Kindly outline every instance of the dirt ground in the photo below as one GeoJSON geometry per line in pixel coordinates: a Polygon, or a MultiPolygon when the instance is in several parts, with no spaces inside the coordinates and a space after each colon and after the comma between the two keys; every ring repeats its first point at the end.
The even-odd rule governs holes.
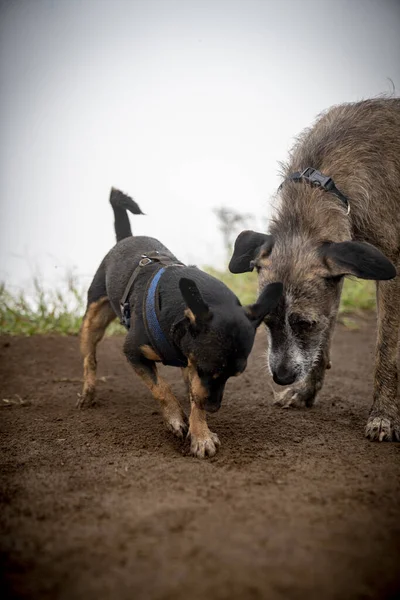
{"type": "MultiPolygon", "coordinates": [[[[371,317],[355,332],[338,325],[332,353],[333,366],[317,405],[312,410],[284,410],[273,407],[269,376],[264,368],[265,333],[259,332],[246,374],[229,382],[221,411],[209,418],[211,429],[218,433],[222,446],[215,459],[200,461],[187,455],[187,448],[165,431],[154,401],[121,355],[122,338],[107,338],[99,348],[98,406],[79,412],[74,407],[80,386],[81,368],[77,338],[0,338],[1,490],[1,543],[2,597],[41,599],[195,600],[250,599],[400,599],[400,444],[374,444],[364,440],[363,431],[371,399],[375,324],[371,317]]],[[[185,392],[179,369],[162,369],[181,399],[185,392]]]]}

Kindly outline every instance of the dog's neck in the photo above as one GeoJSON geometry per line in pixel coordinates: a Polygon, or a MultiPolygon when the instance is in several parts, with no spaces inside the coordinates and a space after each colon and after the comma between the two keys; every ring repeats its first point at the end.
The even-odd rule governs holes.
{"type": "Polygon", "coordinates": [[[350,218],[344,206],[338,198],[326,191],[312,187],[305,183],[287,182],[280,192],[279,203],[271,223],[270,232],[275,240],[296,238],[300,237],[318,244],[328,241],[339,242],[352,239],[350,218]]]}

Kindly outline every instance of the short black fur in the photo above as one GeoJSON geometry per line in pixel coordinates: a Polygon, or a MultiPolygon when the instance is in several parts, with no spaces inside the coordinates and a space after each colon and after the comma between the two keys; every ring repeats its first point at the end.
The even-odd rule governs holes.
{"type": "Polygon", "coordinates": [[[232,273],[236,274],[253,271],[254,267],[252,263],[263,245],[267,246],[272,245],[272,236],[249,230],[245,230],[239,234],[235,242],[234,249],[229,265],[229,269],[232,273]]]}

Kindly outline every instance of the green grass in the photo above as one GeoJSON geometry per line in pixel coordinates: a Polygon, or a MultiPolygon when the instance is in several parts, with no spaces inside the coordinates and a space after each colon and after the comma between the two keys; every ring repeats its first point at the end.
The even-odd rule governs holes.
{"type": "MultiPolygon", "coordinates": [[[[46,289],[37,277],[33,279],[33,293],[28,296],[24,293],[13,294],[8,291],[4,284],[0,284],[0,334],[17,335],[51,334],[68,335],[77,335],[79,332],[86,303],[86,292],[80,287],[77,276],[71,274],[67,276],[62,290],[46,289]]],[[[116,322],[110,325],[107,334],[113,334],[123,332],[123,328],[116,322]]]]}
{"type": "Polygon", "coordinates": [[[20,292],[16,295],[9,292],[3,283],[0,288],[0,330],[1,334],[22,335],[45,334],[53,333],[62,334],[77,334],[80,327],[81,319],[84,308],[83,295],[77,286],[76,279],[72,275],[67,278],[65,291],[55,290],[45,290],[38,278],[34,278],[32,295],[28,298],[24,292],[20,292]]]}
{"type": "Polygon", "coordinates": [[[257,275],[255,272],[251,273],[246,273],[235,275],[227,271],[222,271],[206,266],[204,270],[224,283],[237,295],[243,305],[254,303],[257,296],[257,275]]]}
{"type": "MultiPolygon", "coordinates": [[[[73,275],[69,275],[62,291],[58,290],[46,289],[38,279],[34,279],[34,292],[29,299],[22,292],[17,295],[10,293],[6,288],[4,284],[0,285],[0,334],[19,335],[50,334],[78,335],[85,308],[86,296],[85,291],[80,287],[77,277],[73,275]]],[[[345,316],[357,313],[374,310],[375,306],[375,286],[373,282],[349,279],[345,281],[340,308],[344,323],[348,322],[351,327],[351,320],[345,316]]],[[[257,277],[255,273],[248,273],[240,275],[234,275],[226,271],[220,271],[206,266],[205,270],[222,281],[235,292],[243,304],[253,303],[257,296],[257,277]]],[[[121,334],[125,331],[118,322],[114,321],[107,330],[107,335],[121,334]]]]}
{"type": "Polygon", "coordinates": [[[376,307],[376,287],[374,282],[356,279],[347,279],[345,280],[341,299],[340,312],[345,314],[350,313],[366,311],[373,311],[376,307]]]}

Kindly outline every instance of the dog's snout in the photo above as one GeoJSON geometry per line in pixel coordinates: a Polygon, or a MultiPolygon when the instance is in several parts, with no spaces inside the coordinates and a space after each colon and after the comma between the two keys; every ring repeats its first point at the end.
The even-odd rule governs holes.
{"type": "Polygon", "coordinates": [[[215,389],[211,390],[208,396],[204,401],[204,409],[208,412],[212,413],[216,412],[220,409],[222,401],[225,384],[219,386],[215,389]]]}
{"type": "Polygon", "coordinates": [[[284,386],[292,384],[296,379],[296,372],[292,370],[288,369],[284,366],[280,366],[278,369],[273,372],[273,381],[279,385],[284,386]]]}
{"type": "Polygon", "coordinates": [[[211,413],[215,413],[216,412],[220,409],[221,405],[221,402],[219,401],[214,401],[209,399],[204,402],[204,408],[207,412],[211,413]]]}

